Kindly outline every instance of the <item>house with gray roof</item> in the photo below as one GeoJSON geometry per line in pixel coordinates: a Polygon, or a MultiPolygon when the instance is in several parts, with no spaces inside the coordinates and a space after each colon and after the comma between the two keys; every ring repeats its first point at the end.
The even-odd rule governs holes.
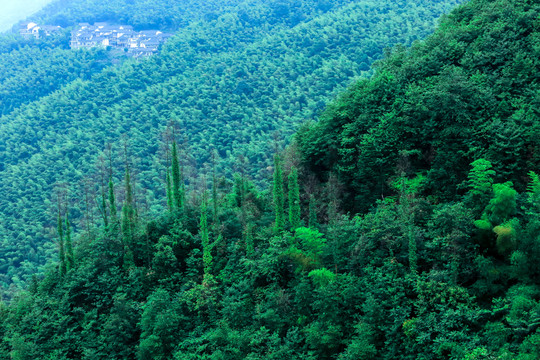
{"type": "Polygon", "coordinates": [[[167,34],[157,30],[146,30],[137,32],[133,30],[133,27],[129,25],[113,25],[106,23],[96,23],[93,25],[86,23],[81,23],[72,31],[70,45],[72,49],[94,47],[104,47],[125,50],[128,55],[135,57],[148,56],[157,52],[160,45],[166,41],[173,34],[167,34]]]}
{"type": "Polygon", "coordinates": [[[56,31],[57,32],[63,29],[59,26],[45,25],[39,25],[33,22],[24,23],[20,24],[19,29],[19,34],[27,39],[33,37],[38,39],[53,35],[56,31]]]}

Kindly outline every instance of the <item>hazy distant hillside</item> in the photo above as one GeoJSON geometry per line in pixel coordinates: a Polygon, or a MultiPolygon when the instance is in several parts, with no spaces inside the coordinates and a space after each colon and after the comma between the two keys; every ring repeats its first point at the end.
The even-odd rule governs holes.
{"type": "Polygon", "coordinates": [[[40,10],[44,6],[53,0],[27,0],[23,1],[11,0],[0,0],[0,32],[8,30],[17,22],[24,19],[40,10]]]}
{"type": "Polygon", "coordinates": [[[106,21],[132,24],[136,29],[153,28],[175,30],[189,25],[194,21],[212,22],[222,15],[227,12],[239,12],[245,16],[255,10],[257,23],[251,24],[256,27],[266,23],[274,25],[278,23],[296,24],[318,12],[325,12],[331,9],[337,4],[350,1],[324,1],[320,2],[308,1],[270,1],[263,5],[259,1],[232,0],[226,1],[222,0],[210,1],[197,0],[183,1],[149,0],[116,0],[112,1],[104,0],[63,0],[53,2],[37,15],[37,19],[51,24],[63,26],[70,26],[82,21],[87,22],[106,21]]]}

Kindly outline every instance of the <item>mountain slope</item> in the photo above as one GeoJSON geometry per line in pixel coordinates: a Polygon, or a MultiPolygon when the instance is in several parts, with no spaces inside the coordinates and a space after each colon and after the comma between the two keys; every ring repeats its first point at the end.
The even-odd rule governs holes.
{"type": "Polygon", "coordinates": [[[76,79],[87,79],[93,74],[98,73],[110,63],[109,55],[102,49],[95,49],[88,51],[74,51],[58,48],[23,47],[22,49],[12,51],[8,53],[0,54],[0,115],[6,115],[22,105],[36,100],[51,93],[76,79]]]}
{"type": "Polygon", "coordinates": [[[493,164],[498,180],[511,180],[518,190],[523,190],[528,180],[527,172],[539,168],[538,150],[540,145],[537,136],[539,53],[535,4],[513,3],[502,1],[480,1],[453,12],[431,38],[409,50],[398,49],[379,68],[374,78],[356,84],[329,107],[319,123],[299,136],[307,161],[314,170],[336,174],[346,187],[345,195],[348,209],[365,211],[375,199],[393,195],[392,181],[403,173],[410,178],[420,174],[426,176],[426,192],[441,200],[453,199],[465,190],[470,163],[479,158],[485,158],[493,164]],[[479,15],[474,14],[476,9],[482,9],[479,15]]]}
{"type": "MultiPolygon", "coordinates": [[[[507,359],[528,360],[540,358],[540,241],[540,175],[519,167],[533,165],[535,146],[520,144],[512,126],[501,128],[490,139],[485,132],[494,122],[529,121],[523,142],[538,134],[539,115],[535,109],[539,4],[528,1],[473,0],[450,13],[433,36],[409,49],[398,48],[381,61],[372,79],[358,81],[328,108],[319,124],[309,123],[297,136],[298,143],[275,155],[272,190],[259,192],[243,171],[230,184],[214,179],[188,187],[187,202],[176,201],[181,196],[178,164],[173,161],[171,190],[163,197],[171,206],[148,222],[132,214],[132,167],[114,164],[126,172],[124,183],[126,195],[121,218],[111,213],[107,224],[77,237],[74,261],[71,255],[69,221],[59,221],[58,229],[65,229],[65,253],[58,249],[58,263],[50,264],[46,277],[33,279],[29,288],[0,310],[0,358],[63,359],[299,359],[303,360],[412,359],[438,360],[507,359]],[[349,171],[366,171],[365,187],[377,182],[376,199],[370,199],[359,184],[348,184],[349,171]],[[349,198],[360,199],[369,210],[350,214],[351,204],[339,202],[343,189],[349,198]],[[463,176],[462,166],[468,166],[466,181],[457,195],[453,189],[463,176]],[[422,157],[422,144],[433,142],[433,156],[422,157]],[[455,150],[468,143],[476,144],[468,153],[455,150]],[[433,169],[444,170],[446,177],[434,178],[433,169]],[[471,155],[479,156],[470,164],[461,164],[471,155]],[[439,167],[442,161],[455,166],[439,167]]],[[[109,207],[115,210],[115,197],[109,197],[109,207]]]]}
{"type": "MultiPolygon", "coordinates": [[[[325,102],[357,76],[369,73],[369,64],[380,57],[384,48],[395,43],[409,43],[431,31],[441,13],[450,9],[458,1],[354,2],[333,2],[321,10],[318,2],[305,1],[293,8],[302,9],[303,21],[295,26],[297,13],[277,2],[253,2],[241,4],[215,18],[193,23],[182,29],[163,48],[160,54],[142,62],[128,62],[117,68],[108,68],[87,80],[77,79],[53,93],[0,118],[0,211],[3,220],[0,224],[3,254],[4,284],[22,266],[26,278],[53,253],[55,246],[49,239],[54,210],[54,184],[70,182],[74,197],[83,198],[84,177],[97,167],[97,157],[108,143],[119,144],[122,138],[129,139],[130,152],[139,159],[136,165],[140,201],[145,202],[150,209],[159,210],[164,203],[155,200],[164,192],[163,153],[159,152],[159,140],[170,120],[180,123],[180,133],[188,139],[190,157],[201,164],[209,160],[209,154],[214,147],[224,159],[220,163],[227,175],[234,171],[237,156],[247,157],[257,181],[263,181],[269,174],[264,170],[269,164],[273,132],[280,131],[280,140],[291,134],[302,121],[315,117],[325,102]]],[[[97,218],[97,209],[76,203],[72,214],[75,219],[97,218]]],[[[85,228],[82,222],[75,222],[78,228],[85,228]]]]}

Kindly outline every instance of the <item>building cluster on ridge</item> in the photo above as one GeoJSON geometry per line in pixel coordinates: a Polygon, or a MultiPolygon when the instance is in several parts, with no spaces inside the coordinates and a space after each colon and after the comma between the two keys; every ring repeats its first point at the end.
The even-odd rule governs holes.
{"type": "Polygon", "coordinates": [[[95,47],[110,47],[124,50],[129,55],[135,57],[148,56],[157,52],[159,45],[167,40],[173,34],[164,33],[158,30],[154,30],[134,31],[132,26],[126,25],[113,25],[106,23],[96,23],[93,25],[86,23],[80,23],[71,33],[71,38],[70,45],[72,49],[95,47]]]}
{"type": "Polygon", "coordinates": [[[48,36],[63,29],[59,26],[45,25],[39,25],[33,22],[29,22],[27,23],[22,23],[19,27],[19,34],[27,39],[31,37],[38,39],[48,36]]]}
{"type": "MultiPolygon", "coordinates": [[[[83,48],[102,47],[119,49],[125,52],[127,56],[138,57],[149,56],[158,52],[159,45],[165,42],[172,34],[162,32],[158,30],[153,30],[135,31],[131,25],[114,25],[106,23],[96,23],[93,25],[86,23],[81,23],[71,31],[70,47],[73,49],[83,48]]],[[[38,39],[51,35],[55,32],[62,30],[60,26],[41,25],[31,22],[22,24],[19,29],[20,35],[27,38],[34,37],[38,39]]]]}

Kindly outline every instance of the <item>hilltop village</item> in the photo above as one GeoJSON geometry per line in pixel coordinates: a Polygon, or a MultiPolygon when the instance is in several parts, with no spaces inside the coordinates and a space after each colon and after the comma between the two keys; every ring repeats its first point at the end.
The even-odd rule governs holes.
{"type": "Polygon", "coordinates": [[[135,57],[148,56],[157,52],[159,45],[167,40],[173,34],[164,33],[158,30],[134,31],[132,26],[126,25],[113,25],[105,23],[96,23],[93,25],[86,23],[80,23],[71,33],[71,38],[70,45],[72,49],[101,46],[122,49],[129,55],[135,57]]]}
{"type": "Polygon", "coordinates": [[[21,23],[19,26],[19,34],[27,39],[33,37],[38,39],[53,35],[53,34],[62,30],[61,26],[43,25],[39,25],[33,22],[29,22],[25,23],[21,23]]]}
{"type": "MultiPolygon", "coordinates": [[[[115,25],[102,22],[91,25],[88,23],[81,23],[71,31],[70,47],[73,49],[99,47],[104,47],[122,50],[128,55],[136,58],[149,56],[158,52],[159,45],[165,42],[172,34],[162,32],[158,30],[153,30],[135,31],[131,25],[115,25]]],[[[30,22],[21,25],[19,32],[24,38],[34,37],[38,39],[49,36],[63,29],[57,26],[40,25],[30,22]]]]}

